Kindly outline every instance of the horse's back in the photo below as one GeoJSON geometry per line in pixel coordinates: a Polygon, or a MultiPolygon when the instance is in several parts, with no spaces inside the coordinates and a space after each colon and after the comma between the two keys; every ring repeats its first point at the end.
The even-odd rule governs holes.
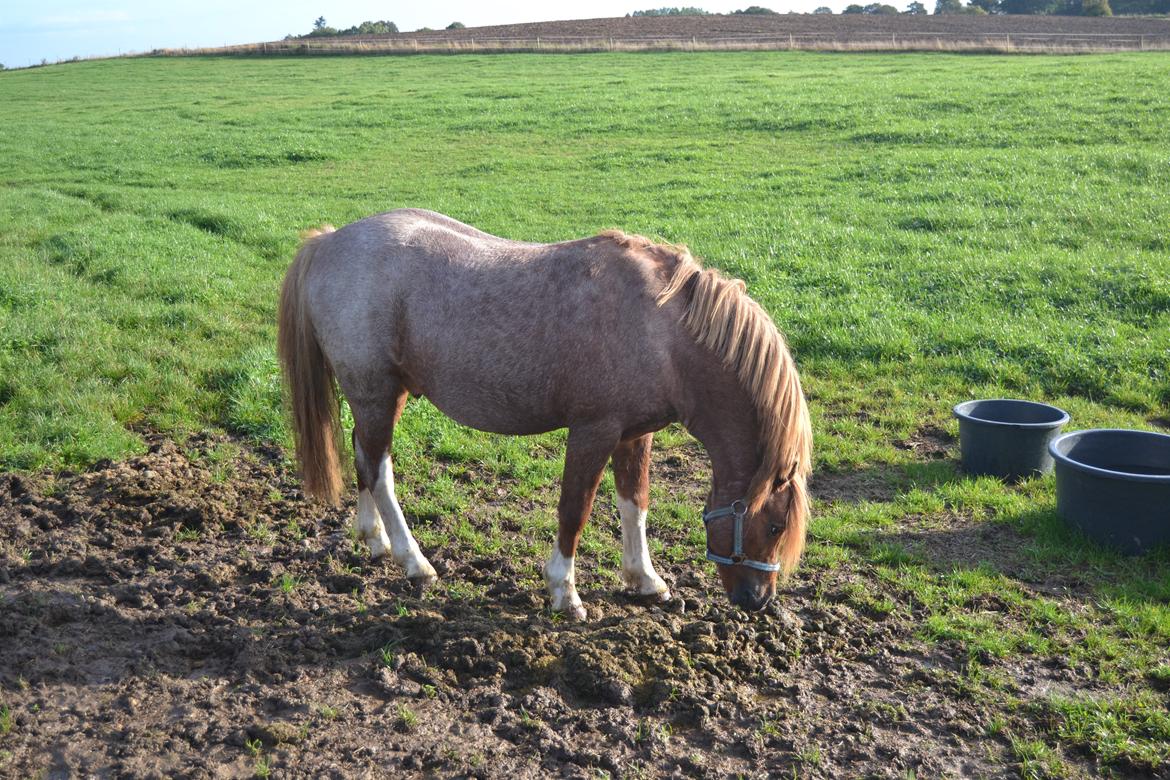
{"type": "Polygon", "coordinates": [[[662,321],[653,302],[653,270],[638,262],[608,239],[597,237],[555,244],[532,244],[499,238],[434,212],[406,208],[370,217],[344,227],[324,240],[315,304],[323,345],[343,381],[350,364],[375,372],[398,375],[412,391],[427,396],[449,416],[476,428],[521,434],[568,424],[564,418],[606,389],[630,383],[630,377],[654,373],[654,364],[664,360],[662,321]]]}

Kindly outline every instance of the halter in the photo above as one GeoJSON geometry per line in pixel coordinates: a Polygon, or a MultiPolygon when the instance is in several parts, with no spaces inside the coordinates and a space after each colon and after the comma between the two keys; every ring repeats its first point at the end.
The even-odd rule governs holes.
{"type": "Polygon", "coordinates": [[[706,558],[716,563],[726,565],[741,565],[761,571],[772,572],[780,571],[781,565],[777,563],[769,563],[746,558],[743,553],[743,522],[747,512],[747,507],[743,499],[734,501],[731,505],[707,512],[703,516],[703,521],[706,527],[712,520],[730,515],[735,518],[734,531],[734,546],[732,556],[726,557],[717,555],[710,551],[709,542],[706,553],[706,558]]]}

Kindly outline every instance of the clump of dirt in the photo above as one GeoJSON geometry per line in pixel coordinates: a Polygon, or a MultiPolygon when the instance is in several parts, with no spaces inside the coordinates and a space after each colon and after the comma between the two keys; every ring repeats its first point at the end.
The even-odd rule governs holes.
{"type": "MultiPolygon", "coordinates": [[[[146,455],[77,474],[0,477],[0,705],[10,713],[0,740],[0,775],[248,776],[266,771],[308,776],[595,776],[599,770],[613,775],[768,776],[1004,776],[1006,742],[983,737],[981,704],[952,694],[964,651],[919,642],[916,622],[870,607],[886,585],[870,579],[859,589],[855,568],[803,569],[762,614],[731,609],[708,564],[661,566],[675,599],[649,606],[596,579],[584,558],[577,563],[590,620],[577,624],[551,616],[532,561],[471,553],[454,545],[425,551],[449,582],[477,583],[478,589],[458,597],[440,587],[418,598],[393,563],[373,562],[345,531],[353,506],[326,509],[306,501],[280,455],[209,437],[177,444],[153,436],[146,455]]],[[[656,477],[667,471],[672,490],[690,495],[702,491],[677,450],[655,460],[656,477]]],[[[668,545],[688,543],[679,531],[657,535],[668,545]]]]}

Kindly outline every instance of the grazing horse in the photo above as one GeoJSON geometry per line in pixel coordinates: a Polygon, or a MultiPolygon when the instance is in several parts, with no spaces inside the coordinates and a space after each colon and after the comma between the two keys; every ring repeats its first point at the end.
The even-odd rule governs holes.
{"type": "Polygon", "coordinates": [[[554,610],[579,619],[586,615],[575,586],[574,555],[606,463],[612,458],[622,530],[622,577],[628,589],[645,596],[670,599],[669,589],[650,561],[646,538],[649,463],[653,432],[677,420],[704,445],[712,461],[713,479],[704,514],[708,553],[733,604],[760,610],[774,594],[778,573],[792,570],[805,547],[812,431],[794,361],[767,313],[746,295],[744,283],[700,266],[685,248],[661,245],[616,231],[556,244],[525,243],[499,238],[432,211],[401,209],[308,234],[285,278],[280,302],[278,350],[290,395],[298,464],[307,494],[335,503],[342,489],[338,385],[351,407],[358,500],[355,525],[376,558],[390,553],[418,588],[437,578],[412,535],[395,494],[389,445],[408,394],[423,396],[458,423],[489,432],[526,436],[568,427],[557,540],[544,572],[554,610]]]}

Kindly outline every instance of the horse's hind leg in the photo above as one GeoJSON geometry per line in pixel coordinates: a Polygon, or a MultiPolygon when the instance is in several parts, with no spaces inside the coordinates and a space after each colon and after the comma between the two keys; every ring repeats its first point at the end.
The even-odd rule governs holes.
{"type": "Polygon", "coordinates": [[[622,577],[627,587],[636,594],[667,600],[671,597],[668,586],[655,570],[651,561],[646,536],[646,523],[649,493],[649,471],[652,433],[619,443],[612,456],[618,507],[621,516],[623,549],[622,562],[622,577]]]}
{"type": "MultiPolygon", "coordinates": [[[[379,514],[371,491],[372,487],[364,477],[362,468],[356,468],[359,492],[357,507],[353,524],[358,538],[364,540],[368,545],[373,558],[378,559],[391,552],[392,544],[386,533],[385,527],[379,514]]],[[[356,433],[353,438],[354,451],[359,450],[356,433]]]]}
{"type": "Polygon", "coordinates": [[[355,421],[354,434],[355,465],[360,489],[358,519],[359,527],[371,527],[369,509],[374,508],[382,520],[374,527],[378,545],[371,542],[371,553],[380,545],[383,555],[388,548],[396,562],[405,569],[407,576],[417,589],[424,587],[437,579],[435,570],[422,553],[411,533],[396,497],[391,457],[389,451],[394,427],[406,401],[406,390],[395,383],[384,397],[357,400],[351,397],[350,402],[355,421]],[[385,524],[379,535],[377,525],[385,524]]]}

